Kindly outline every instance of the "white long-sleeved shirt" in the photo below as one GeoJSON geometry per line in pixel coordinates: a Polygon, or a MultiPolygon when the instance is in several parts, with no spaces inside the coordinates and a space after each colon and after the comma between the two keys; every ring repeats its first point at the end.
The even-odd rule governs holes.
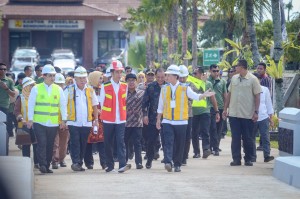
{"type": "Polygon", "coordinates": [[[260,104],[259,108],[258,121],[260,121],[264,120],[274,113],[273,106],[272,107],[272,102],[269,89],[266,87],[261,85],[262,91],[260,95],[260,104]]]}
{"type": "MultiPolygon", "coordinates": [[[[67,124],[68,125],[79,127],[92,127],[92,122],[90,121],[88,121],[88,112],[87,107],[86,90],[87,86],[85,85],[84,89],[82,90],[77,87],[76,82],[74,88],[76,95],[75,106],[76,114],[75,118],[76,117],[75,121],[68,121],[67,124]]],[[[98,100],[96,95],[94,91],[93,93],[92,96],[92,106],[94,106],[98,105],[98,100]]],[[[64,93],[67,100],[69,95],[69,90],[67,89],[65,89],[64,93]]]]}
{"type": "MultiPolygon", "coordinates": [[[[194,100],[199,100],[201,96],[201,94],[199,94],[195,93],[188,85],[186,92],[187,97],[194,100]]],[[[163,118],[162,123],[167,123],[173,125],[183,125],[188,124],[188,120],[181,121],[177,121],[164,119],[163,118]]],[[[162,96],[162,92],[160,92],[160,94],[158,106],[157,113],[163,113],[164,105],[163,97],[162,96]]],[[[175,96],[176,90],[179,84],[180,84],[178,80],[177,83],[175,85],[169,84],[171,88],[172,94],[172,98],[175,99],[175,96]]]]}
{"type": "MultiPolygon", "coordinates": [[[[114,122],[106,121],[108,120],[103,120],[104,123],[110,123],[119,124],[124,123],[127,121],[125,120],[120,120],[120,114],[119,107],[118,103],[119,105],[118,97],[116,97],[116,120],[114,122]]],[[[101,107],[103,107],[105,98],[105,94],[104,83],[101,88],[102,88],[100,92],[100,100],[99,100],[101,107]]],[[[120,87],[120,83],[118,82],[119,83],[114,82],[114,80],[112,79],[110,80],[114,90],[115,94],[115,96],[118,96],[118,94],[120,87]]],[[[128,90],[129,89],[127,89],[126,94],[128,90]]]]}
{"type": "MultiPolygon", "coordinates": [[[[29,96],[28,103],[28,120],[29,120],[33,121],[34,111],[34,110],[36,103],[36,98],[38,94],[37,86],[34,86],[31,91],[29,96]]],[[[60,96],[60,100],[59,104],[62,121],[67,119],[67,115],[66,100],[63,90],[60,88],[59,87],[60,96]]],[[[50,127],[54,127],[59,125],[57,124],[52,124],[50,120],[49,120],[45,123],[38,123],[44,126],[50,127]]],[[[47,84],[43,83],[42,83],[45,87],[49,96],[51,95],[52,89],[52,83],[49,87],[47,84]]]]}

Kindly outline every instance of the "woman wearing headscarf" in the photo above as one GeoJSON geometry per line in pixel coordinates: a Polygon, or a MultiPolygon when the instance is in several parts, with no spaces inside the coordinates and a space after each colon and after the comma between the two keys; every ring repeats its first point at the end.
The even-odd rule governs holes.
{"type": "MultiPolygon", "coordinates": [[[[92,129],[88,138],[88,142],[86,147],[86,151],[84,159],[85,164],[88,169],[93,169],[94,162],[93,155],[93,144],[96,146],[99,153],[100,164],[103,170],[104,169],[106,168],[106,164],[104,146],[104,138],[103,127],[102,123],[100,119],[100,112],[101,108],[99,102],[98,106],[99,112],[98,117],[99,127],[97,132],[94,132],[94,129],[92,129]]],[[[95,91],[96,95],[99,101],[101,86],[101,85],[103,81],[103,73],[98,71],[94,71],[89,74],[88,79],[89,84],[95,91]]]]}
{"type": "MultiPolygon", "coordinates": [[[[28,121],[28,100],[31,90],[35,85],[36,84],[34,80],[33,79],[29,77],[25,77],[22,82],[22,94],[20,94],[15,103],[14,111],[14,115],[15,115],[18,122],[19,122],[18,127],[29,133],[31,138],[31,142],[33,146],[33,156],[35,168],[39,168],[39,166],[37,158],[35,154],[36,152],[36,137],[34,132],[32,128],[31,129],[27,129],[26,124],[28,121]]],[[[30,157],[30,150],[31,144],[27,144],[22,146],[22,155],[25,157],[30,157]]]]}

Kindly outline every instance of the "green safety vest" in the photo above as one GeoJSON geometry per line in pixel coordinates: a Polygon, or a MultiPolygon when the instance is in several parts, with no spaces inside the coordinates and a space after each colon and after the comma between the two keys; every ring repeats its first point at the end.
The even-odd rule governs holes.
{"type": "Polygon", "coordinates": [[[52,125],[53,124],[59,124],[58,118],[59,112],[60,93],[59,88],[60,88],[58,85],[52,84],[52,91],[49,97],[48,94],[44,84],[42,83],[43,84],[38,84],[36,85],[38,94],[37,93],[36,100],[36,105],[35,103],[33,122],[40,123],[45,123],[50,120],[52,125]]]}
{"type": "MultiPolygon", "coordinates": [[[[199,79],[189,75],[187,79],[187,81],[193,83],[197,89],[198,90],[202,90],[204,93],[206,90],[206,83],[203,81],[199,79]]],[[[207,106],[207,102],[205,98],[199,101],[197,100],[193,100],[192,105],[192,107],[202,107],[206,108],[207,106]]]]}

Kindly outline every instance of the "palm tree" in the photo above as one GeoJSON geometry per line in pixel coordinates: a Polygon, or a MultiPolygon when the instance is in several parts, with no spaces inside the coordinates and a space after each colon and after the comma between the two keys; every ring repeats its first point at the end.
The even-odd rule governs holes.
{"type": "MultiPolygon", "coordinates": [[[[181,23],[182,29],[182,57],[185,57],[186,55],[188,46],[187,45],[187,35],[188,31],[187,24],[187,0],[183,0],[181,1],[182,13],[182,19],[181,23]]],[[[188,60],[186,59],[184,59],[184,65],[188,66],[188,60]]]]}
{"type": "MultiPolygon", "coordinates": [[[[280,3],[280,0],[271,0],[272,10],[273,27],[274,27],[273,31],[274,47],[274,54],[273,58],[275,63],[278,69],[278,64],[281,57],[283,53],[282,45],[282,41],[281,22],[280,3]]],[[[275,83],[276,101],[276,106],[277,112],[281,111],[283,108],[283,82],[282,77],[278,77],[280,78],[275,79],[275,83]]]]}
{"type": "Polygon", "coordinates": [[[288,11],[287,15],[288,19],[289,22],[290,20],[290,11],[291,11],[293,7],[293,3],[292,2],[294,1],[290,0],[289,3],[288,2],[285,6],[288,11]]]}
{"type": "Polygon", "coordinates": [[[192,0],[192,66],[193,68],[197,67],[198,58],[197,41],[198,23],[198,13],[197,0],[192,0]]]}
{"type": "Polygon", "coordinates": [[[173,20],[172,24],[173,40],[173,53],[177,53],[178,43],[178,1],[174,1],[173,3],[172,10],[172,20],[173,20]]]}

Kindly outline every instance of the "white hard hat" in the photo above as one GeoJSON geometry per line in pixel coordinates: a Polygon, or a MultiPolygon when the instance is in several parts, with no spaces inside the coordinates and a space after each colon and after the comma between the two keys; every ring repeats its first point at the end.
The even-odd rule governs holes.
{"type": "Polygon", "coordinates": [[[179,66],[180,72],[179,77],[187,77],[189,74],[187,67],[185,65],[181,65],[179,66]]]}
{"type": "Polygon", "coordinates": [[[87,77],[87,72],[85,68],[81,66],[77,68],[74,72],[74,77],[87,77]]]}
{"type": "Polygon", "coordinates": [[[28,77],[25,77],[22,81],[22,88],[24,88],[29,85],[35,83],[35,82],[32,78],[28,77]]]}
{"type": "Polygon", "coordinates": [[[171,65],[166,69],[168,70],[164,73],[167,74],[180,75],[180,70],[178,66],[176,65],[171,65]]]}
{"type": "Polygon", "coordinates": [[[108,67],[106,70],[106,71],[104,75],[106,77],[111,77],[111,67],[108,67]]]}
{"type": "Polygon", "coordinates": [[[111,69],[116,70],[124,70],[123,64],[118,60],[113,60],[110,65],[111,69]]]}
{"type": "Polygon", "coordinates": [[[56,74],[55,68],[50,64],[48,64],[44,66],[42,70],[42,74],[56,74]]]}
{"type": "Polygon", "coordinates": [[[61,73],[57,73],[55,76],[54,84],[55,83],[60,84],[64,84],[65,82],[65,78],[61,73]]]}

